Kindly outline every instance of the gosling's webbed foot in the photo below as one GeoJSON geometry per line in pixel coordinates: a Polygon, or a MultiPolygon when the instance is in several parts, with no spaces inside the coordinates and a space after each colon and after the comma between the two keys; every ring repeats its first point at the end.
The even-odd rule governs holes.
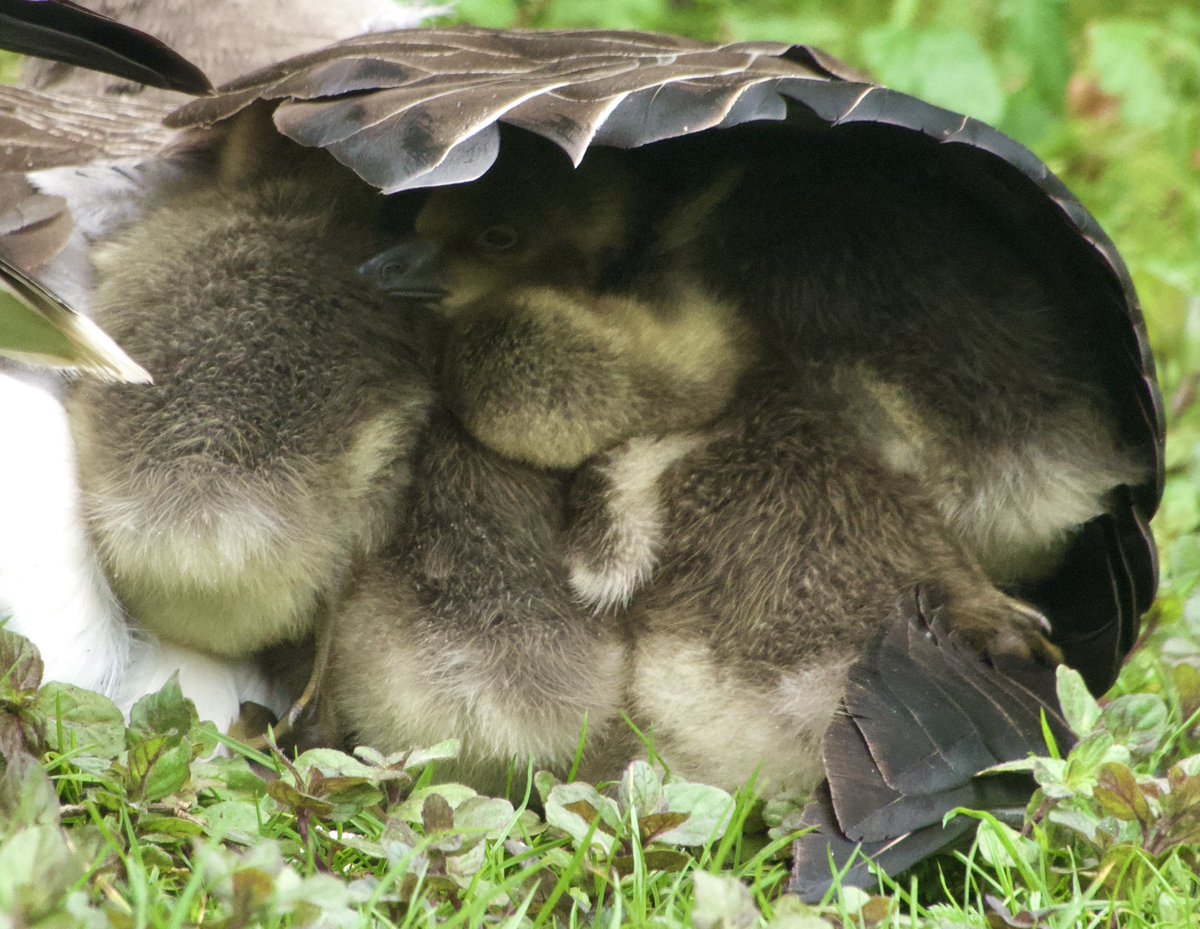
{"type": "Polygon", "coordinates": [[[1052,629],[1049,620],[1032,605],[991,588],[978,593],[952,598],[944,615],[946,626],[958,641],[968,648],[988,657],[1032,661],[1051,666],[1063,662],[1062,651],[1047,638],[1052,629]]]}

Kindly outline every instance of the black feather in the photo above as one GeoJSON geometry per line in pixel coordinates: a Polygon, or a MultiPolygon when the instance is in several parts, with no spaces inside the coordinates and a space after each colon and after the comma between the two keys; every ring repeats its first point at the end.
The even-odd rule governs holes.
{"type": "Polygon", "coordinates": [[[1025,774],[982,774],[987,767],[1045,752],[1043,717],[1060,751],[1066,751],[1074,740],[1058,708],[1053,670],[1042,665],[1008,662],[1002,668],[962,648],[944,629],[940,602],[933,591],[903,601],[887,634],[851,669],[842,709],[825,735],[824,750],[826,777],[806,807],[802,822],[815,828],[795,843],[791,890],[808,899],[820,898],[830,886],[833,872],[848,868],[841,881],[861,887],[872,880],[868,859],[894,875],[923,858],[961,842],[971,832],[973,821],[960,817],[943,826],[945,814],[959,807],[985,810],[1005,820],[1019,820],[1036,784],[1025,774]]]}
{"type": "Polygon", "coordinates": [[[200,69],[158,39],[67,0],[0,0],[0,33],[4,47],[17,52],[116,75],[143,84],[198,95],[209,93],[213,86],[200,69]]]}

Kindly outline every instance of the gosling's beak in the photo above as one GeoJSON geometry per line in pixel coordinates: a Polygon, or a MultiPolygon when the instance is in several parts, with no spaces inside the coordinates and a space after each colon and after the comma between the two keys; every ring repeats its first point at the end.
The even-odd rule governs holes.
{"type": "Polygon", "coordinates": [[[359,272],[377,287],[391,294],[413,298],[437,300],[445,296],[447,290],[439,260],[439,249],[433,242],[416,237],[410,237],[359,266],[359,272]]]}

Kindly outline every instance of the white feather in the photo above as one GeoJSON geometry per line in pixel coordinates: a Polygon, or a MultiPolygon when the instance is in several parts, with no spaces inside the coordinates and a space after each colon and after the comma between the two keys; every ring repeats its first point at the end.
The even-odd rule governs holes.
{"type": "Polygon", "coordinates": [[[0,366],[0,431],[4,448],[0,458],[0,615],[11,615],[8,628],[31,639],[43,656],[46,679],[67,682],[113,696],[126,666],[130,636],[126,620],[110,591],[89,542],[81,516],[72,445],[61,400],[62,379],[53,373],[0,366]]]}

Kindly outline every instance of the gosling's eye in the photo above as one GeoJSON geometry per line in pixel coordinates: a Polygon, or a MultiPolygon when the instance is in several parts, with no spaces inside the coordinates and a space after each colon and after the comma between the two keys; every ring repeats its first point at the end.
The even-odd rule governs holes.
{"type": "Polygon", "coordinates": [[[491,251],[506,251],[511,249],[518,243],[519,237],[516,229],[508,225],[499,224],[489,227],[479,234],[476,241],[482,247],[491,251]]]}

